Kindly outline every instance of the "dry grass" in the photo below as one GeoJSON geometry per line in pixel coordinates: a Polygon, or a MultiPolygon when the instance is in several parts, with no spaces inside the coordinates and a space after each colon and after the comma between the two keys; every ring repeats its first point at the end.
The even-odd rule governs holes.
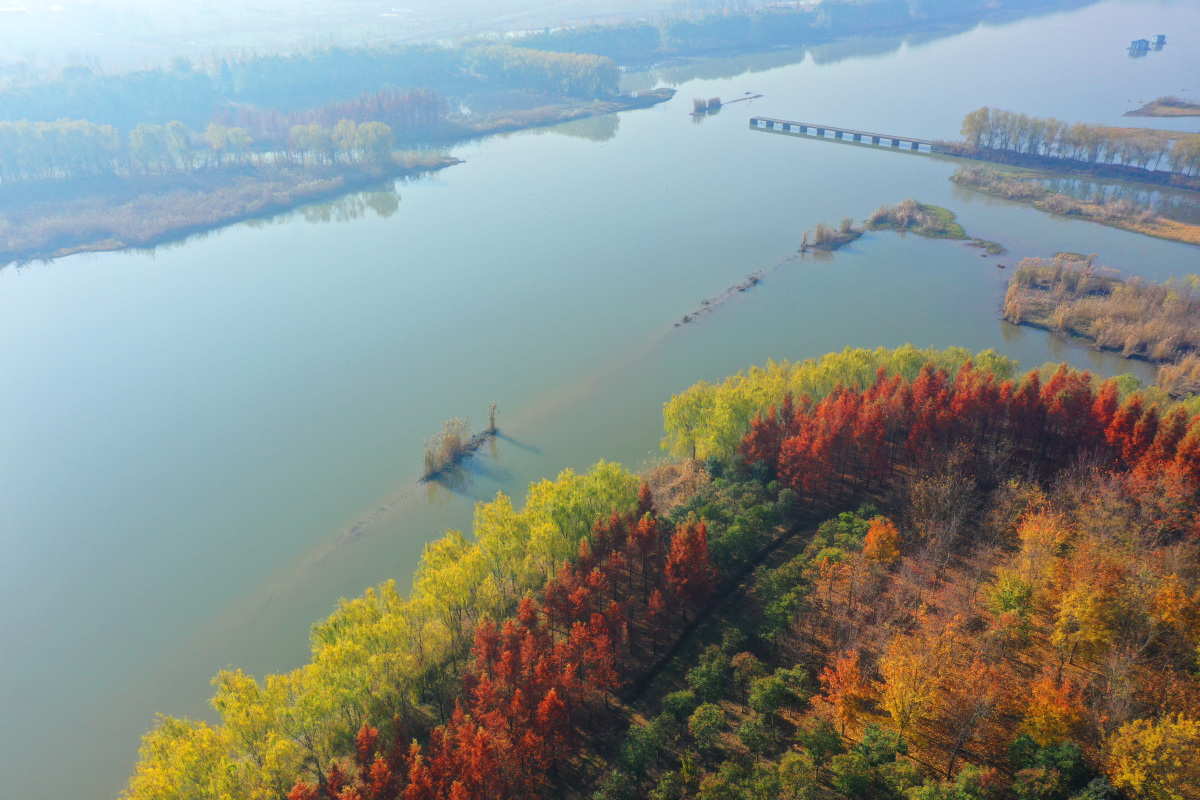
{"type": "Polygon", "coordinates": [[[1126,112],[1125,116],[1170,117],[1179,117],[1200,116],[1200,103],[1191,102],[1175,96],[1168,96],[1159,98],[1133,111],[1126,112]]]}
{"type": "Polygon", "coordinates": [[[1186,397],[1190,395],[1200,395],[1200,355],[1192,353],[1185,356],[1175,363],[1162,365],[1158,370],[1157,383],[1160,388],[1169,394],[1176,397],[1186,397]]]}
{"type": "Polygon", "coordinates": [[[659,514],[665,515],[695,495],[701,487],[710,482],[710,476],[699,461],[694,459],[661,461],[643,472],[642,477],[650,487],[655,508],[659,514]]]}
{"type": "MultiPolygon", "coordinates": [[[[863,235],[865,229],[857,229],[853,227],[853,218],[847,217],[843,219],[837,228],[825,222],[817,222],[811,244],[806,246],[813,249],[830,251],[839,249],[863,235]]],[[[807,243],[807,232],[804,239],[807,243]]]]}
{"type": "Polygon", "coordinates": [[[1154,237],[1196,245],[1200,245],[1200,226],[1163,218],[1151,210],[1138,208],[1128,198],[1098,203],[1086,202],[1066,195],[1053,192],[1038,181],[1004,177],[996,171],[977,167],[966,167],[958,169],[952,178],[958,184],[1006,199],[1033,204],[1036,208],[1051,213],[1080,218],[1154,237]]]}
{"type": "Polygon", "coordinates": [[[432,438],[424,442],[424,477],[429,479],[461,460],[471,449],[471,435],[469,422],[465,419],[454,418],[444,422],[443,429],[432,438]]]}
{"type": "Polygon", "coordinates": [[[900,203],[890,206],[882,205],[867,220],[868,229],[890,228],[909,231],[928,237],[936,238],[967,239],[965,231],[955,220],[955,215],[946,209],[921,203],[909,197],[900,203]]]}
{"type": "Polygon", "coordinates": [[[1194,276],[1161,284],[1134,278],[1126,280],[1113,270],[1095,267],[1091,259],[1084,260],[1062,254],[1052,259],[1030,258],[1023,260],[1011,278],[1004,302],[1004,318],[1016,324],[1028,324],[1088,340],[1097,347],[1160,364],[1159,385],[1176,397],[1195,392],[1200,385],[1200,308],[1200,278],[1194,276]]]}

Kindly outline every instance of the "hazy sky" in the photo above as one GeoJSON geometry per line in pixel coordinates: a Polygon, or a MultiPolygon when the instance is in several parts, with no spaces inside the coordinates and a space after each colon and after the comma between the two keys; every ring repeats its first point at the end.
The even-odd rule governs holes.
{"type": "Polygon", "coordinates": [[[300,46],[440,39],[493,30],[518,30],[567,23],[642,17],[694,6],[720,5],[711,0],[439,0],[0,0],[0,64],[30,61],[44,67],[86,62],[97,66],[127,68],[146,63],[162,63],[178,52],[194,56],[233,50],[289,50],[300,46]]]}

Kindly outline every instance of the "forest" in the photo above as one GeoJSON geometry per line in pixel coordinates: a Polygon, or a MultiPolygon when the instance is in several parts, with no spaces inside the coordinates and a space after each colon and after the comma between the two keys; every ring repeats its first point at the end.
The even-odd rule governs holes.
{"type": "Polygon", "coordinates": [[[519,40],[523,45],[548,50],[593,53],[611,58],[623,65],[651,63],[659,58],[753,52],[820,43],[857,35],[883,35],[946,25],[968,25],[1013,14],[1024,14],[1085,5],[1087,0],[1070,0],[1048,4],[1017,0],[994,2],[970,0],[828,0],[818,5],[765,4],[760,8],[739,8],[734,4],[719,4],[717,13],[687,13],[658,21],[566,27],[528,34],[519,40]]]}
{"type": "Polygon", "coordinates": [[[987,352],[851,349],[813,361],[750,370],[718,386],[697,386],[667,404],[668,442],[689,456],[659,463],[639,478],[612,465],[534,485],[521,512],[504,495],[477,507],[473,538],[454,532],[427,547],[410,598],[390,584],[349,602],[313,631],[313,662],[293,673],[257,679],[227,671],[215,679],[220,726],[163,717],[146,738],[127,798],[283,797],[298,800],[391,800],[593,797],[597,800],[769,798],[940,800],[1184,800],[1200,793],[1200,567],[1195,503],[1200,495],[1200,418],[1168,398],[1060,365],[1018,374],[1015,363],[987,352]],[[730,413],[702,415],[684,427],[684,407],[722,407],[730,413]]]}

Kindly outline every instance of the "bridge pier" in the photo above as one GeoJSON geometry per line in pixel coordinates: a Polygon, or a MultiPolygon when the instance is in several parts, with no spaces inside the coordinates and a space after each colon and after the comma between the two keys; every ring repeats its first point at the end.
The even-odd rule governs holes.
{"type": "Polygon", "coordinates": [[[750,117],[750,127],[792,134],[815,135],[821,138],[832,138],[840,141],[869,142],[880,147],[886,139],[890,148],[907,149],[913,152],[924,152],[921,145],[925,145],[929,153],[946,152],[946,147],[932,141],[886,134],[878,134],[847,128],[832,126],[820,126],[807,123],[761,117],[750,117]],[[833,137],[827,136],[830,131],[833,137]]]}

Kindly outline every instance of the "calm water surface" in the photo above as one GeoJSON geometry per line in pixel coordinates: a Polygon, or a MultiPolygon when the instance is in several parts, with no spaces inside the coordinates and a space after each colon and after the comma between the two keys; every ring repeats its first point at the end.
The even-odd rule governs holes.
{"type": "MultiPolygon", "coordinates": [[[[1200,271],[1200,250],[1055,217],[953,186],[953,161],[749,131],[748,117],[758,114],[934,138],[954,138],[963,114],[981,105],[1114,125],[1137,102],[1168,94],[1199,95],[1200,10],[1192,3],[1109,2],[1080,11],[935,38],[836,45],[819,51],[710,62],[628,77],[631,85],[675,84],[676,99],[652,109],[493,139],[454,150],[467,162],[420,182],[225,230],[157,251],[78,256],[0,273],[0,642],[0,778],[14,797],[106,798],[120,791],[153,712],[206,717],[211,675],[231,664],[258,674],[294,668],[307,656],[307,629],[342,597],[389,578],[407,585],[424,542],[469,523],[473,502],[603,458],[637,467],[658,454],[662,402],[688,385],[773,358],[803,358],[846,347],[904,344],[995,348],[1030,365],[1062,360],[1105,373],[1146,370],[997,319],[1006,273],[995,264],[1065,250],[1100,254],[1101,262],[1156,279],[1200,271]],[[997,260],[955,243],[872,233],[828,259],[797,256],[801,233],[818,221],[857,217],[908,196],[954,209],[970,234],[1002,242],[1012,251],[997,260]],[[417,485],[422,442],[450,416],[468,416],[480,427],[495,400],[503,433],[494,452],[476,460],[470,484],[455,489],[417,485]],[[760,269],[766,281],[690,326],[673,324],[711,297],[760,269]],[[765,95],[694,123],[691,97],[737,98],[747,91],[765,95]],[[1131,35],[1170,35],[1167,49],[1133,61],[1123,51],[1131,35]]],[[[1137,120],[1194,131],[1200,122],[1137,120]]]]}

